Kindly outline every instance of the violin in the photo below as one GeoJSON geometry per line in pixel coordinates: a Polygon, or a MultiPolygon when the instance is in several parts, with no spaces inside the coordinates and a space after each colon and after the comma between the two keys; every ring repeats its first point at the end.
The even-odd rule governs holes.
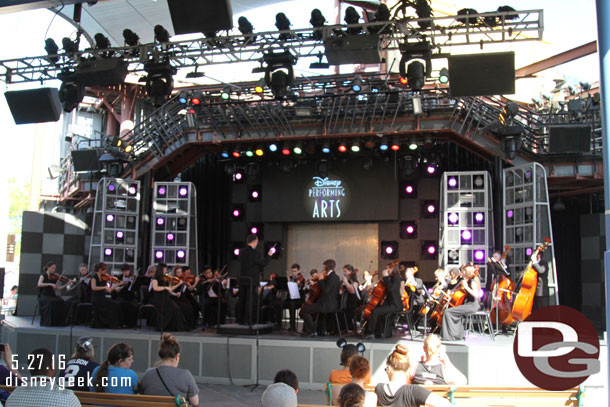
{"type": "Polygon", "coordinates": [[[184,281],[179,277],[170,275],[171,274],[166,273],[165,275],[164,273],[163,280],[166,282],[168,282],[174,285],[180,283],[184,281]]]}
{"type": "Polygon", "coordinates": [[[117,284],[121,282],[117,277],[109,274],[102,274],[100,278],[101,280],[105,282],[109,282],[112,284],[117,284]]]}
{"type": "Polygon", "coordinates": [[[71,279],[67,277],[62,274],[52,273],[49,277],[49,279],[55,282],[67,283],[68,282],[72,281],[71,279]]]}

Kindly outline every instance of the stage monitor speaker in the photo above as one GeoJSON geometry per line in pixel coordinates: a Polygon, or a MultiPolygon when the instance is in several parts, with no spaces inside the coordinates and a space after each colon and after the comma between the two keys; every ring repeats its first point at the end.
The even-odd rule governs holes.
{"type": "Polygon", "coordinates": [[[101,169],[99,161],[99,151],[96,149],[82,149],[80,150],[75,150],[71,152],[73,165],[75,172],[93,172],[98,171],[101,169]]]}
{"type": "Polygon", "coordinates": [[[550,127],[549,142],[549,153],[588,153],[591,149],[591,126],[587,125],[554,125],[550,127]]]}
{"type": "Polygon", "coordinates": [[[120,58],[102,58],[98,59],[86,60],[79,64],[76,73],[77,82],[82,85],[87,86],[109,86],[122,84],[127,74],[127,64],[120,58]]]}
{"type": "Polygon", "coordinates": [[[499,95],[515,93],[515,69],[514,52],[502,52],[498,53],[475,54],[461,55],[452,55],[448,57],[449,82],[450,96],[454,97],[499,95]]]}
{"type": "Polygon", "coordinates": [[[216,32],[222,30],[229,30],[233,28],[233,21],[232,10],[230,0],[168,0],[168,5],[174,29],[176,35],[182,34],[197,33],[216,32]]]}
{"type": "Polygon", "coordinates": [[[348,35],[344,36],[328,38],[324,42],[325,50],[325,54],[330,65],[353,64],[377,64],[381,62],[381,55],[379,45],[380,42],[379,35],[363,35],[361,36],[348,35]]]}
{"type": "Polygon", "coordinates": [[[62,109],[57,88],[40,88],[36,89],[15,91],[9,91],[5,92],[6,99],[16,124],[24,124],[50,122],[57,121],[60,117],[62,109]]]}

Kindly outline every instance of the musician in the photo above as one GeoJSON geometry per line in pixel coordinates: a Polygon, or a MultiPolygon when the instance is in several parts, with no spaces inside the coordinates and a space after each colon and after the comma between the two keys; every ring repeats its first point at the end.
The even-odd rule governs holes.
{"type": "Polygon", "coordinates": [[[538,281],[532,309],[536,310],[546,306],[550,305],[549,297],[548,274],[549,267],[547,262],[542,258],[542,252],[534,252],[531,257],[532,263],[532,267],[538,272],[538,281]]]}
{"type": "Polygon", "coordinates": [[[40,326],[62,326],[66,324],[67,309],[64,301],[61,297],[57,296],[55,290],[61,290],[67,285],[60,282],[58,276],[55,272],[56,268],[56,264],[51,261],[46,264],[41,275],[38,280],[39,293],[38,297],[40,312],[40,326]]]}
{"type": "Polygon", "coordinates": [[[191,330],[195,328],[196,323],[199,313],[199,306],[192,296],[190,289],[190,284],[186,280],[182,265],[177,265],[173,267],[173,275],[178,281],[179,286],[174,291],[177,295],[172,297],[172,300],[178,304],[185,317],[188,326],[191,330]],[[195,302],[194,306],[189,299],[189,297],[195,302]]]}
{"type": "Polygon", "coordinates": [[[226,320],[227,308],[226,301],[224,297],[224,292],[227,286],[228,280],[220,275],[220,273],[213,273],[211,267],[207,265],[203,267],[203,273],[201,277],[201,285],[200,285],[203,296],[203,302],[204,324],[210,326],[220,324],[224,324],[226,320]],[[219,317],[219,305],[220,307],[220,320],[219,317]]]}
{"type": "Polygon", "coordinates": [[[436,288],[443,291],[447,289],[448,287],[448,273],[443,268],[439,268],[434,271],[435,281],[436,281],[435,288],[436,288]]]}
{"type": "Polygon", "coordinates": [[[343,276],[341,281],[343,293],[342,295],[347,297],[345,312],[348,324],[347,328],[351,330],[355,329],[355,322],[357,314],[357,310],[362,301],[359,289],[359,284],[356,275],[356,269],[350,264],[343,265],[343,276]]]}
{"type": "Polygon", "coordinates": [[[455,267],[451,269],[450,268],[448,275],[446,279],[447,287],[447,289],[452,290],[459,284],[462,278],[463,277],[461,273],[462,273],[460,269],[456,267],[455,267]]]}
{"type": "Polygon", "coordinates": [[[247,246],[240,251],[239,259],[240,263],[239,285],[238,320],[238,324],[251,324],[253,319],[252,316],[254,299],[257,298],[257,290],[260,285],[260,276],[265,266],[269,263],[274,252],[271,248],[264,259],[256,250],[258,243],[258,237],[251,233],[246,240],[247,246]]]}
{"type": "Polygon", "coordinates": [[[425,305],[428,295],[422,279],[414,277],[418,267],[407,267],[407,262],[402,262],[399,266],[399,271],[402,267],[405,278],[405,289],[409,296],[409,301],[411,312],[417,313],[421,307],[425,305]]]}
{"type": "Polygon", "coordinates": [[[94,265],[94,274],[90,282],[92,292],[92,302],[94,310],[94,317],[93,328],[119,328],[121,325],[121,306],[110,298],[106,298],[106,294],[111,294],[115,288],[111,281],[112,277],[107,272],[107,265],[101,262],[94,265]]]}
{"type": "Polygon", "coordinates": [[[120,266],[121,274],[118,278],[119,283],[115,285],[112,295],[113,297],[121,307],[121,314],[122,326],[127,327],[135,327],[137,323],[138,306],[136,298],[136,294],[133,288],[134,280],[133,272],[128,264],[123,264],[120,266]]]}
{"type": "Polygon", "coordinates": [[[404,289],[404,282],[401,277],[399,269],[388,265],[382,272],[382,279],[386,288],[386,293],[385,300],[382,305],[375,307],[372,311],[365,329],[366,339],[368,340],[382,337],[382,333],[385,329],[384,321],[387,314],[398,312],[402,311],[404,306],[402,301],[401,294],[404,289]]]}
{"type": "Polygon", "coordinates": [[[172,285],[171,279],[166,276],[167,272],[167,265],[163,263],[159,263],[156,267],[154,275],[150,282],[149,291],[152,293],[151,304],[155,305],[157,329],[161,331],[167,330],[176,331],[187,331],[188,325],[185,316],[181,309],[171,298],[179,295],[173,291],[182,284],[179,283],[172,285]]]}
{"type": "Polygon", "coordinates": [[[374,286],[372,282],[372,275],[369,270],[365,270],[363,273],[363,277],[364,281],[359,287],[362,298],[362,303],[367,303],[370,296],[374,288],[374,286]]]}
{"type": "Polygon", "coordinates": [[[443,340],[464,340],[464,335],[463,318],[468,315],[473,313],[479,310],[479,300],[481,292],[481,285],[474,266],[471,264],[466,264],[461,266],[461,271],[463,278],[459,284],[459,288],[465,292],[466,296],[463,305],[447,309],[443,315],[443,320],[441,330],[441,336],[443,340]]]}
{"type": "MultiPolygon", "coordinates": [[[[307,336],[314,334],[314,314],[338,311],[339,307],[338,294],[341,283],[340,279],[334,271],[336,264],[333,259],[327,259],[323,264],[323,273],[325,277],[317,282],[320,288],[320,295],[316,302],[312,304],[306,304],[302,306],[299,314],[303,321],[303,331],[302,335],[307,336]]],[[[325,324],[324,319],[321,324],[325,324]]]]}
{"type": "Polygon", "coordinates": [[[284,309],[288,309],[290,316],[290,331],[296,331],[296,310],[301,308],[301,307],[305,301],[305,285],[306,283],[304,277],[301,272],[299,263],[293,263],[289,271],[288,280],[297,284],[300,296],[298,299],[291,299],[289,292],[284,300],[281,298],[275,302],[275,321],[281,325],[282,315],[284,309]]]}
{"type": "Polygon", "coordinates": [[[485,290],[485,296],[483,303],[488,309],[491,305],[493,293],[493,288],[494,281],[499,283],[499,276],[502,275],[508,277],[510,274],[508,270],[508,266],[505,260],[501,251],[495,250],[492,255],[488,260],[487,265],[487,272],[485,290]]]}
{"type": "Polygon", "coordinates": [[[68,313],[68,321],[72,320],[77,324],[81,321],[86,321],[86,315],[82,315],[89,310],[81,310],[80,315],[75,315],[73,319],[72,317],[76,311],[76,308],[79,303],[91,303],[91,298],[90,277],[87,265],[83,263],[79,267],[79,276],[73,279],[68,284],[66,288],[67,292],[71,293],[72,297],[68,300],[66,302],[68,313]]]}

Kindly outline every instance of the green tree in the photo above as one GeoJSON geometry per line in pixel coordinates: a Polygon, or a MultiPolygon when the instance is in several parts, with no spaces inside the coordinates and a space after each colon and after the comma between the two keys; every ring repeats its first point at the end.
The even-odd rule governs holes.
{"type": "Polygon", "coordinates": [[[30,183],[21,183],[15,178],[10,178],[8,181],[8,189],[9,207],[8,234],[16,234],[16,240],[15,255],[17,260],[20,254],[21,242],[21,235],[23,211],[28,210],[29,203],[30,183]]]}

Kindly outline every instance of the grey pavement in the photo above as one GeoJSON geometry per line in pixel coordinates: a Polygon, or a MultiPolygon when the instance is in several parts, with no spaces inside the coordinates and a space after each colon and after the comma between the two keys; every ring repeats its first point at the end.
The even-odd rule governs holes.
{"type": "MultiPolygon", "coordinates": [[[[221,385],[207,384],[198,384],[200,392],[199,394],[200,406],[228,407],[239,406],[260,406],[260,402],[261,396],[266,387],[261,385],[254,389],[253,386],[221,385]]],[[[326,398],[323,391],[304,390],[300,390],[298,394],[298,404],[309,404],[326,405],[326,398]]]]}

